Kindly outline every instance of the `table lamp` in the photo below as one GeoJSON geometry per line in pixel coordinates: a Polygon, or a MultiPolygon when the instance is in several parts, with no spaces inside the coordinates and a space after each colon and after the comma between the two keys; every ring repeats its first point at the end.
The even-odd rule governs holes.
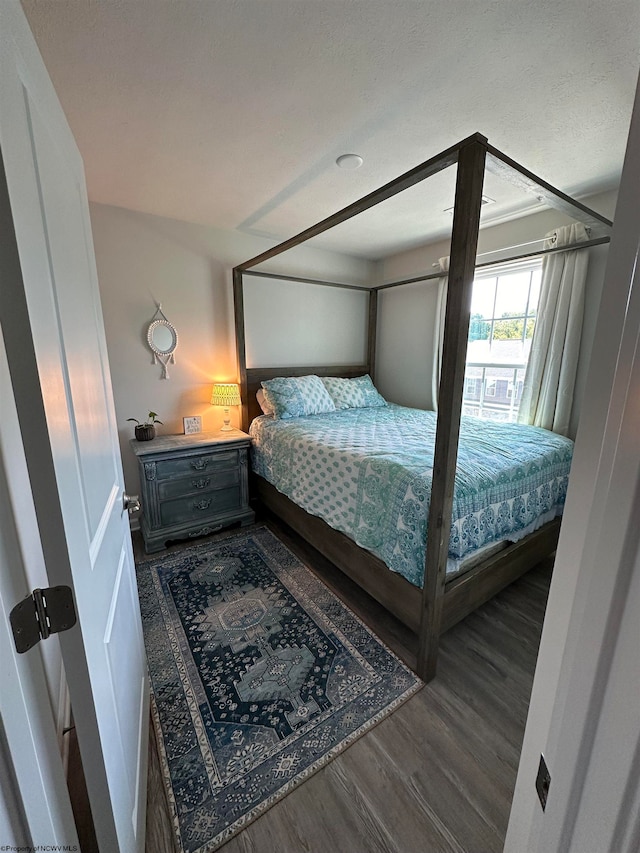
{"type": "Polygon", "coordinates": [[[224,422],[221,431],[230,431],[233,429],[230,425],[229,406],[239,406],[241,402],[239,390],[239,386],[234,383],[215,383],[213,387],[211,401],[211,405],[224,407],[224,422]]]}

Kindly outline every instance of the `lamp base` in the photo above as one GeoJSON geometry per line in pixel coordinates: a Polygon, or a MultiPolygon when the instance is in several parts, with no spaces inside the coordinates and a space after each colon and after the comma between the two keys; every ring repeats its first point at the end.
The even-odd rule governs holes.
{"type": "Polygon", "coordinates": [[[220,429],[220,431],[226,432],[227,431],[234,431],[234,428],[229,425],[224,424],[220,429]]]}
{"type": "Polygon", "coordinates": [[[225,407],[224,413],[223,426],[221,427],[221,431],[233,431],[233,427],[231,427],[230,422],[229,409],[225,407]]]}

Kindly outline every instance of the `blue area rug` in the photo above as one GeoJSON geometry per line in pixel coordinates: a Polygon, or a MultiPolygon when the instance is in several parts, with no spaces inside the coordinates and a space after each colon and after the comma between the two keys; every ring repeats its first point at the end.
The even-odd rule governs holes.
{"type": "Polygon", "coordinates": [[[202,853],[216,849],[418,690],[423,685],[266,527],[258,527],[141,563],[137,569],[144,633],[153,693],[152,706],[164,776],[177,837],[184,853],[202,853]]]}

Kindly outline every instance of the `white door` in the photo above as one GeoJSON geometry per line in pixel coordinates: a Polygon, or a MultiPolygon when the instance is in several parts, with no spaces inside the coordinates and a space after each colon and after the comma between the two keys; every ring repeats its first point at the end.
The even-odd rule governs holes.
{"type": "Polygon", "coordinates": [[[30,499],[30,487],[2,337],[0,329],[0,399],[2,403],[2,417],[0,423],[0,838],[3,844],[23,849],[41,844],[63,847],[77,845],[78,839],[70,804],[44,671],[40,645],[28,654],[18,654],[10,631],[9,614],[14,604],[28,595],[29,589],[25,568],[25,561],[42,563],[41,555],[36,556],[39,538],[34,508],[30,499]]]}
{"type": "Polygon", "coordinates": [[[82,162],[18,1],[2,0],[0,7],[0,144],[12,216],[3,215],[0,231],[3,277],[0,293],[0,318],[50,585],[65,584],[73,587],[79,620],[75,628],[59,636],[98,841],[103,851],[133,853],[144,846],[148,720],[148,684],[127,514],[123,507],[123,481],[89,220],[82,162]]]}
{"type": "Polygon", "coordinates": [[[556,559],[505,849],[506,853],[636,853],[640,848],[640,491],[640,218],[640,90],[639,86],[623,170],[596,334],[599,345],[590,365],[587,386],[589,390],[581,415],[563,525],[556,559]],[[534,783],[542,752],[551,776],[545,811],[538,800],[534,783]]]}

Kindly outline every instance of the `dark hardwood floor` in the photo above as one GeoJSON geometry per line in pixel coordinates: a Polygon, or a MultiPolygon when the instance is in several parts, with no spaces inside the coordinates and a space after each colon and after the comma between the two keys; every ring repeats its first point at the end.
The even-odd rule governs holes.
{"type": "MultiPolygon", "coordinates": [[[[492,853],[502,851],[521,747],[552,566],[547,560],[442,636],[437,678],[393,713],[221,848],[226,853],[492,853]]],[[[302,540],[279,523],[266,520],[275,533],[343,599],[410,666],[415,662],[416,637],[302,540]]],[[[150,749],[146,851],[150,853],[177,853],[170,824],[153,731],[150,749]]],[[[133,537],[137,559],[143,555],[139,534],[133,537]]]]}

